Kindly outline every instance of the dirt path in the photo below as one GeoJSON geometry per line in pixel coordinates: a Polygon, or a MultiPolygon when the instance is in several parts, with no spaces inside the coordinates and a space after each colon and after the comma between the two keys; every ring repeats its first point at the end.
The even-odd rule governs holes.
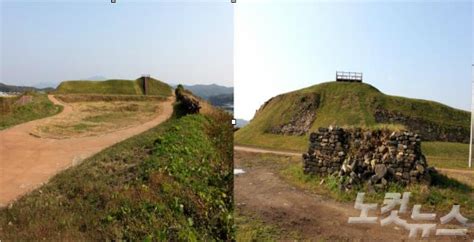
{"type": "MultiPolygon", "coordinates": [[[[244,147],[234,147],[234,167],[243,169],[245,173],[235,177],[234,186],[235,203],[238,211],[245,216],[256,217],[262,220],[265,224],[275,226],[281,231],[280,240],[293,240],[296,231],[297,236],[306,239],[324,239],[330,241],[408,241],[408,231],[403,228],[391,225],[383,227],[378,224],[349,224],[347,221],[349,217],[359,217],[360,211],[353,208],[353,204],[337,202],[331,199],[300,189],[289,184],[278,175],[279,169],[283,168],[276,162],[255,159],[255,153],[261,149],[244,147]]],[[[434,236],[432,231],[430,238],[443,241],[470,241],[473,239],[434,236]]],[[[380,214],[380,202],[376,213],[370,211],[369,216],[386,217],[380,214]]],[[[282,152],[288,155],[295,155],[298,153],[282,152]]],[[[268,150],[262,153],[273,153],[268,150]]]]}
{"type": "MultiPolygon", "coordinates": [[[[153,119],[143,124],[103,135],[90,137],[81,137],[65,139],[60,140],[35,137],[29,134],[37,126],[49,122],[52,117],[32,121],[25,123],[0,131],[0,206],[4,206],[8,204],[18,197],[48,181],[48,179],[58,172],[66,168],[77,164],[86,158],[91,156],[107,147],[147,130],[167,120],[172,115],[173,111],[172,103],[174,102],[174,97],[161,103],[159,107],[159,114],[153,119]]],[[[64,106],[63,111],[57,115],[66,116],[74,110],[67,104],[59,101],[51,95],[47,96],[54,104],[58,104],[64,106]]]]}
{"type": "Polygon", "coordinates": [[[302,156],[302,153],[293,152],[285,151],[279,151],[267,149],[251,147],[241,146],[234,146],[234,150],[241,151],[256,153],[268,153],[280,155],[297,156],[302,156]]]}

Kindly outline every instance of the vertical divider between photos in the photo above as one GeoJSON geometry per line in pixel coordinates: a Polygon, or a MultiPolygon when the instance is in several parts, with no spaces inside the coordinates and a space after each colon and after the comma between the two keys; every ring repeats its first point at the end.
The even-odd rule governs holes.
{"type": "Polygon", "coordinates": [[[472,168],[472,148],[473,130],[473,98],[474,92],[473,94],[474,70],[474,64],[472,64],[471,67],[471,71],[472,75],[471,80],[471,116],[470,135],[469,152],[469,156],[468,167],[471,168],[472,168]]]}

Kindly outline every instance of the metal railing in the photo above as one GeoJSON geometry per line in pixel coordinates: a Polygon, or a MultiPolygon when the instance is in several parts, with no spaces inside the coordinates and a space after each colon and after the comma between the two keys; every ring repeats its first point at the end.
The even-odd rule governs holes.
{"type": "Polygon", "coordinates": [[[364,75],[360,72],[351,72],[337,71],[336,74],[336,81],[353,81],[362,82],[363,76],[364,75]]]}

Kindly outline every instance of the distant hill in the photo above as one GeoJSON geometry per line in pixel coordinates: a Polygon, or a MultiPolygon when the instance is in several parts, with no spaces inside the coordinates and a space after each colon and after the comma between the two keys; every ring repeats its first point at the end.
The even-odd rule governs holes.
{"type": "Polygon", "coordinates": [[[231,94],[222,94],[211,96],[210,95],[207,99],[212,105],[216,106],[220,106],[233,105],[234,100],[233,97],[233,93],[229,93],[231,94]]]}
{"type": "Polygon", "coordinates": [[[0,92],[16,92],[35,91],[51,91],[55,89],[53,88],[39,88],[27,86],[21,86],[9,85],[2,83],[0,83],[0,92]]]}
{"type": "MultiPolygon", "coordinates": [[[[227,87],[214,84],[206,85],[200,84],[196,84],[198,85],[183,85],[184,88],[191,91],[194,94],[198,96],[207,100],[212,96],[218,96],[224,94],[233,94],[234,89],[232,88],[234,87],[227,87]]],[[[175,88],[176,86],[177,85],[172,86],[175,88]]]]}
{"type": "MultiPolygon", "coordinates": [[[[136,95],[143,95],[144,91],[142,88],[142,78],[138,78],[137,80],[122,80],[116,79],[101,81],[78,80],[70,81],[65,81],[60,84],[57,88],[56,92],[60,94],[113,94],[136,95]]],[[[168,84],[152,78],[149,78],[148,87],[148,95],[163,95],[168,96],[172,94],[172,89],[168,84]]]]}
{"type": "Polygon", "coordinates": [[[245,126],[249,123],[249,121],[242,119],[236,119],[236,126],[239,128],[241,128],[245,126]]]}
{"type": "Polygon", "coordinates": [[[395,130],[407,129],[419,133],[425,141],[443,141],[468,143],[470,132],[470,112],[456,109],[437,102],[386,95],[373,86],[363,83],[333,82],[327,82],[299,90],[279,95],[270,99],[262,105],[248,125],[236,132],[235,137],[236,143],[252,145],[263,145],[268,144],[275,147],[290,147],[294,144],[305,148],[307,139],[310,132],[320,127],[336,126],[349,127],[359,127],[372,129],[381,128],[387,128],[395,130]]]}
{"type": "MultiPolygon", "coordinates": [[[[219,107],[223,108],[229,112],[233,112],[233,87],[227,87],[214,84],[206,85],[200,84],[195,85],[183,85],[184,89],[191,91],[195,95],[201,98],[206,100],[213,105],[219,107]]],[[[174,89],[178,85],[173,85],[174,89]]]]}
{"type": "Polygon", "coordinates": [[[52,90],[53,89],[54,89],[58,86],[59,82],[49,81],[43,81],[36,83],[32,86],[39,89],[43,89],[47,88],[52,90]]]}

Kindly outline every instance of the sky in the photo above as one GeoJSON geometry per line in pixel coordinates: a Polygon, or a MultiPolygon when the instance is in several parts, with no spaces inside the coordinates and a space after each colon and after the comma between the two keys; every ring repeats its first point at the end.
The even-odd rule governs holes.
{"type": "Polygon", "coordinates": [[[1,64],[0,82],[17,85],[41,85],[69,80],[101,76],[108,78],[135,79],[145,73],[169,83],[198,84],[209,84],[213,83],[233,87],[233,6],[229,3],[217,0],[203,1],[147,1],[117,0],[114,5],[109,1],[23,1],[1,0],[1,64]]]}
{"type": "Polygon", "coordinates": [[[335,80],[335,71],[352,71],[363,72],[365,82],[374,86],[386,94],[437,101],[456,108],[466,110],[471,110],[471,88],[472,75],[471,66],[473,62],[474,51],[472,47],[473,37],[472,1],[459,2],[396,2],[392,1],[308,2],[285,1],[258,3],[242,0],[235,6],[234,21],[234,56],[235,114],[236,118],[251,119],[259,107],[268,99],[279,94],[299,89],[320,83],[335,80]]]}

